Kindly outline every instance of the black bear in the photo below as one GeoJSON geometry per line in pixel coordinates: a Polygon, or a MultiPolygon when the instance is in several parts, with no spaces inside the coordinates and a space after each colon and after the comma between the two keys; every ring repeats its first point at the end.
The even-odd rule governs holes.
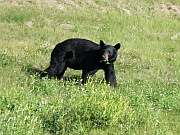
{"type": "Polygon", "coordinates": [[[50,65],[45,71],[45,72],[41,74],[41,77],[45,77],[43,76],[48,75],[50,79],[53,75],[59,79],[62,77],[68,67],[77,70],[82,70],[82,83],[85,84],[89,75],[92,75],[96,73],[99,69],[103,69],[105,72],[105,76],[106,82],[110,84],[115,86],[117,84],[116,79],[116,77],[114,69],[114,63],[116,60],[117,56],[117,52],[120,47],[120,43],[116,44],[115,46],[107,45],[101,40],[100,41],[100,45],[97,44],[89,40],[85,39],[75,38],[71,38],[73,39],[68,39],[56,45],[51,54],[51,58],[50,65]]]}

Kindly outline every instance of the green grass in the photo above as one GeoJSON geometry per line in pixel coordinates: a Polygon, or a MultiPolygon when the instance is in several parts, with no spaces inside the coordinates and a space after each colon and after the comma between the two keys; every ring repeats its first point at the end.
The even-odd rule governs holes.
{"type": "Polygon", "coordinates": [[[62,4],[59,0],[54,5],[52,0],[50,4],[40,4],[34,0],[28,1],[17,0],[16,4],[5,0],[0,2],[0,126],[0,134],[95,134],[149,134],[178,135],[180,131],[180,91],[179,93],[180,65],[180,34],[174,41],[170,38],[180,32],[179,18],[172,13],[168,14],[154,9],[158,4],[171,2],[176,5],[180,4],[178,0],[169,0],[152,2],[148,0],[144,1],[141,0],[136,2],[132,0],[119,2],[96,0],[94,5],[91,0],[89,4],[84,1],[75,1],[73,2],[81,7],[77,8],[68,2],[64,4],[65,9],[61,10],[57,8],[57,4],[62,4]],[[117,61],[115,63],[115,67],[118,85],[114,88],[104,84],[103,77],[104,79],[103,71],[99,71],[96,75],[92,77],[86,85],[81,85],[81,71],[75,71],[69,68],[62,80],[50,79],[40,79],[37,73],[39,69],[43,70],[49,65],[50,55],[52,50],[56,44],[68,38],[73,37],[86,38],[98,43],[101,39],[106,43],[114,45],[119,42],[122,44],[117,61]],[[124,7],[131,12],[131,16],[123,12],[124,7]],[[74,27],[66,28],[61,24],[68,24],[74,27]]]}

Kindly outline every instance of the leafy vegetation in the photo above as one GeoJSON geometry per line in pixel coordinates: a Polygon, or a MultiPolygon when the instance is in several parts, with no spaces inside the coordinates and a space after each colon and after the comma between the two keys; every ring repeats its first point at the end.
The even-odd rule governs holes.
{"type": "Polygon", "coordinates": [[[179,22],[180,8],[178,0],[169,0],[152,2],[148,0],[144,1],[123,0],[119,2],[111,0],[107,1],[98,0],[74,1],[69,0],[65,1],[58,0],[42,1],[31,0],[27,1],[19,0],[13,1],[1,0],[0,3],[0,104],[0,134],[102,134],[160,134],[167,135],[171,134],[175,135],[180,133],[180,91],[179,93],[180,65],[180,29],[179,22]],[[122,44],[115,66],[118,84],[117,87],[111,87],[104,83],[103,78],[103,71],[99,71],[95,76],[91,77],[86,85],[82,85],[80,81],[81,77],[81,71],[76,71],[69,69],[61,80],[51,79],[46,78],[40,79],[38,73],[49,65],[50,54],[55,45],[59,42],[72,37],[86,38],[98,43],[101,38],[105,42],[113,45],[119,42],[122,44]]]}

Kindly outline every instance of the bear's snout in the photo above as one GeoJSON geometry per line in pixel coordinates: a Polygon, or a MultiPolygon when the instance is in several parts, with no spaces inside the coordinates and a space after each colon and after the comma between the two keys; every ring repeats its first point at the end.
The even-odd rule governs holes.
{"type": "Polygon", "coordinates": [[[103,53],[101,60],[101,62],[108,62],[109,57],[108,59],[109,54],[110,53],[107,52],[103,53]]]}

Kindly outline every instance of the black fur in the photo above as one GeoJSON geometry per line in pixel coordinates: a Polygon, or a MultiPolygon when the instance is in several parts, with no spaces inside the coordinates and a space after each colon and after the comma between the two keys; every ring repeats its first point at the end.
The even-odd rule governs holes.
{"type": "Polygon", "coordinates": [[[51,59],[50,66],[46,69],[44,73],[41,74],[41,77],[45,77],[43,76],[48,75],[50,79],[52,76],[56,76],[59,80],[62,77],[68,67],[77,70],[82,70],[82,84],[86,83],[88,75],[92,75],[96,73],[99,69],[103,69],[105,72],[105,78],[107,83],[111,83],[109,84],[114,86],[117,84],[116,79],[116,77],[114,69],[114,63],[116,60],[117,56],[117,52],[121,45],[119,43],[114,46],[107,45],[102,41],[100,41],[100,45],[97,44],[91,41],[84,39],[74,38],[72,39],[68,39],[56,45],[51,54],[51,59]],[[108,54],[108,61],[105,57],[105,53],[108,54]]]}

